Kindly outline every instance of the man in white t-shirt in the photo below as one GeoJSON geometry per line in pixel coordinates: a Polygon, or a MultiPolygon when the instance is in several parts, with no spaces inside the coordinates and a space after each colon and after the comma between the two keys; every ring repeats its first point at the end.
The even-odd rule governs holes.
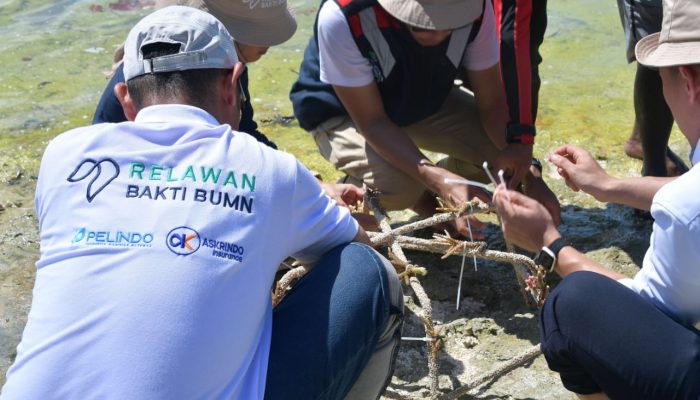
{"type": "MultiPolygon", "coordinates": [[[[333,0],[322,3],[315,30],[304,55],[298,80],[293,87],[290,96],[301,127],[311,132],[321,153],[356,184],[363,183],[380,191],[382,204],[389,209],[412,208],[422,214],[433,214],[436,194],[451,204],[459,204],[476,196],[486,200],[487,195],[476,187],[450,184],[449,179],[467,178],[482,181],[487,180],[481,164],[487,160],[494,170],[503,169],[510,176],[509,185],[515,187],[522,182],[526,193],[544,202],[555,220],[559,220],[559,206],[555,197],[543,182],[537,169],[531,166],[534,137],[531,131],[520,132],[517,124],[510,124],[499,69],[499,49],[491,2],[464,0],[333,0]],[[442,153],[449,156],[436,165],[420,149],[442,153]],[[463,73],[473,94],[453,84],[463,73]]],[[[467,233],[465,221],[459,220],[456,227],[463,234],[467,233]]]]}
{"type": "Polygon", "coordinates": [[[238,126],[241,102],[238,79],[243,69],[228,31],[215,17],[194,8],[177,6],[161,9],[144,18],[131,30],[125,44],[124,71],[126,82],[115,88],[129,122],[96,125],[75,129],[56,137],[46,149],[37,183],[36,204],[41,234],[41,252],[28,322],[2,392],[2,399],[185,399],[376,398],[389,380],[399,338],[403,301],[393,267],[367,245],[367,236],[350,215],[323,193],[316,179],[294,157],[259,144],[254,138],[231,129],[238,126]],[[279,265],[290,254],[311,268],[272,312],[270,290],[279,265]]]}
{"type": "Polygon", "coordinates": [[[551,369],[559,373],[565,387],[586,400],[619,399],[700,399],[700,238],[700,113],[700,31],[696,28],[700,14],[700,1],[664,0],[664,15],[661,32],[649,35],[638,42],[635,49],[637,61],[648,67],[657,68],[662,80],[664,96],[680,129],[692,148],[692,169],[678,178],[644,176],[619,178],[609,176],[591,154],[576,146],[566,145],[556,149],[550,158],[570,188],[587,192],[600,201],[619,203],[651,211],[654,222],[650,243],[640,270],[633,279],[600,265],[579,252],[561,236],[542,205],[517,193],[506,194],[500,186],[493,198],[503,222],[505,235],[516,244],[531,251],[541,251],[535,261],[564,278],[546,299],[540,315],[542,350],[551,369]]]}

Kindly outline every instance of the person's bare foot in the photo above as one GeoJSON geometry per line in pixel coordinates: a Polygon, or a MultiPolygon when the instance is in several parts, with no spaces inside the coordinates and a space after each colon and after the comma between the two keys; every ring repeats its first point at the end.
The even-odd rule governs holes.
{"type": "Polygon", "coordinates": [[[670,148],[667,148],[666,155],[666,164],[667,168],[668,176],[679,176],[688,171],[689,169],[679,156],[674,153],[670,148]]]}
{"type": "MultiPolygon", "coordinates": [[[[679,176],[688,171],[688,167],[684,163],[670,148],[667,148],[666,155],[666,162],[667,176],[679,176]]],[[[626,155],[632,158],[642,160],[644,159],[642,146],[638,135],[633,132],[629,139],[625,142],[623,147],[626,155]]]]}
{"type": "Polygon", "coordinates": [[[623,148],[626,155],[632,158],[643,160],[643,151],[641,143],[638,136],[633,134],[624,144],[623,148]]]}

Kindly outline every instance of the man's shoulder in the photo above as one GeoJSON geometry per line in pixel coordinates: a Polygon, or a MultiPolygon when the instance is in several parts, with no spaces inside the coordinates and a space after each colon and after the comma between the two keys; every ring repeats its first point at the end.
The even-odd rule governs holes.
{"type": "Polygon", "coordinates": [[[338,27],[348,26],[347,20],[344,15],[338,4],[333,0],[329,0],[324,2],[319,12],[318,19],[318,27],[322,26],[329,29],[340,28],[338,27]]]}
{"type": "Polygon", "coordinates": [[[686,224],[697,224],[700,219],[700,165],[696,165],[687,172],[679,177],[675,180],[663,186],[657,193],[653,200],[652,207],[652,214],[655,212],[662,212],[669,213],[681,223],[686,224]]]}
{"type": "Polygon", "coordinates": [[[98,138],[101,133],[109,129],[112,124],[108,123],[104,123],[74,128],[58,135],[49,141],[47,145],[46,151],[69,149],[73,151],[83,147],[96,138],[98,138]]]}

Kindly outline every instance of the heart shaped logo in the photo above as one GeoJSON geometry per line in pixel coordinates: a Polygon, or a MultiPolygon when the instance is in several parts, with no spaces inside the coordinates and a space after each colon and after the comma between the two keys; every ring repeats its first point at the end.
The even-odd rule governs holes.
{"type": "Polygon", "coordinates": [[[107,158],[97,161],[93,159],[86,159],[82,161],[68,177],[67,181],[73,183],[81,181],[93,175],[87,186],[86,195],[88,202],[92,202],[96,196],[118,176],[120,172],[119,165],[112,159],[107,158]]]}

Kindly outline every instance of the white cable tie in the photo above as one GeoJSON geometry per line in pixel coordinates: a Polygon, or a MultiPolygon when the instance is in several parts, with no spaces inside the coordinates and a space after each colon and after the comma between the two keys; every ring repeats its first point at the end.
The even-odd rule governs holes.
{"type": "Polygon", "coordinates": [[[490,171],[488,167],[488,163],[489,162],[485,161],[484,162],[482,165],[483,168],[488,177],[492,183],[496,186],[498,186],[498,184],[490,171]]]}
{"type": "Polygon", "coordinates": [[[445,178],[443,183],[450,184],[457,184],[468,185],[477,187],[482,188],[489,191],[491,190],[487,185],[481,182],[469,180],[467,179],[463,179],[445,178]]]}
{"type": "Polygon", "coordinates": [[[404,341],[416,341],[431,342],[435,340],[433,338],[419,337],[402,337],[401,340],[404,341]]]}
{"type": "Polygon", "coordinates": [[[501,184],[503,184],[505,191],[507,200],[510,202],[511,201],[509,192],[506,184],[504,178],[504,172],[502,169],[498,171],[498,174],[501,184]]]}
{"type": "MultiPolygon", "coordinates": [[[[466,255],[466,241],[463,241],[463,255],[461,263],[458,286],[456,304],[456,310],[459,310],[460,306],[461,294],[461,290],[463,275],[464,268],[466,255]]],[[[471,233],[471,228],[468,219],[467,220],[468,227],[469,229],[470,237],[472,236],[471,233]]]]}

